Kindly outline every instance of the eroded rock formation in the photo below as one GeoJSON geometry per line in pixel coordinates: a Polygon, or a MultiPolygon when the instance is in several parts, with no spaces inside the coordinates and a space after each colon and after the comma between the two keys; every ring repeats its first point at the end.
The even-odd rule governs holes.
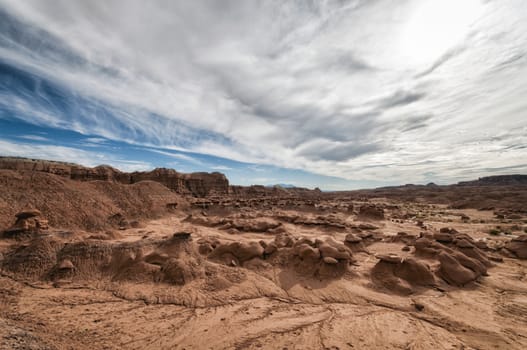
{"type": "Polygon", "coordinates": [[[28,237],[33,236],[39,233],[48,229],[48,221],[41,216],[41,212],[36,209],[29,209],[20,212],[15,215],[16,219],[15,223],[9,228],[3,232],[3,236],[7,238],[17,238],[28,237]]]}
{"type": "Polygon", "coordinates": [[[157,168],[151,171],[126,173],[107,165],[103,165],[92,168],[82,166],[74,164],[50,161],[20,158],[0,157],[0,169],[6,169],[20,171],[46,172],[79,181],[91,181],[95,180],[106,181],[112,181],[127,184],[131,184],[147,180],[159,182],[174,191],[181,194],[190,194],[199,197],[203,197],[215,194],[229,194],[229,183],[225,175],[217,172],[211,173],[200,172],[187,174],[178,172],[172,169],[161,168],[157,168]]]}

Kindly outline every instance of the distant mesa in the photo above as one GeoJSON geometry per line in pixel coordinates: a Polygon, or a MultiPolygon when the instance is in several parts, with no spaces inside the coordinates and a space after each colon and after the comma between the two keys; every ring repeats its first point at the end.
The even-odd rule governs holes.
{"type": "Polygon", "coordinates": [[[277,184],[269,186],[269,187],[273,187],[290,188],[295,188],[296,186],[291,184],[287,184],[279,183],[281,184],[277,184]]]}
{"type": "Polygon", "coordinates": [[[200,172],[187,174],[178,172],[172,169],[162,168],[157,168],[151,171],[143,172],[124,172],[107,165],[103,165],[91,168],[69,163],[43,160],[20,158],[4,157],[0,157],[0,169],[5,169],[19,171],[35,171],[49,173],[79,181],[92,181],[96,180],[105,181],[111,181],[126,184],[132,184],[146,180],[159,182],[175,192],[182,194],[189,194],[199,197],[203,197],[215,194],[225,194],[229,192],[229,182],[225,175],[217,172],[211,173],[200,172]]]}
{"type": "Polygon", "coordinates": [[[527,175],[515,174],[511,175],[500,175],[484,177],[478,179],[478,180],[459,182],[458,185],[461,186],[497,186],[501,185],[506,186],[523,185],[527,185],[527,175]]]}

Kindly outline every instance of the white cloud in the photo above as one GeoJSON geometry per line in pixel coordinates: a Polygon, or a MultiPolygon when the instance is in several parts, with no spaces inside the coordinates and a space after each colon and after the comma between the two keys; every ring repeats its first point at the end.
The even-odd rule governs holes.
{"type": "Polygon", "coordinates": [[[179,159],[188,162],[196,164],[203,164],[200,160],[190,156],[184,154],[178,153],[174,153],[166,151],[155,149],[150,148],[149,151],[167,156],[173,158],[179,159]]]}
{"type": "Polygon", "coordinates": [[[51,111],[37,110],[22,98],[4,99],[8,104],[31,114],[33,122],[64,127],[108,138],[214,155],[241,161],[303,169],[321,174],[357,180],[416,182],[434,178],[450,181],[484,175],[498,169],[526,170],[526,149],[513,147],[527,144],[527,120],[523,115],[527,102],[527,15],[522,0],[485,1],[467,0],[467,4],[455,0],[363,1],[337,2],[230,1],[214,2],[191,1],[151,2],[121,0],[102,2],[27,0],[0,0],[2,6],[19,18],[51,33],[62,41],[61,50],[73,52],[72,58],[57,48],[0,46],[0,55],[6,61],[66,86],[80,95],[109,103],[115,118],[127,128],[109,123],[107,118],[93,114],[88,121],[72,115],[67,122],[51,111]],[[451,14],[455,14],[455,36],[447,30],[451,14]]]}
{"type": "Polygon", "coordinates": [[[90,138],[86,138],[82,141],[95,144],[103,144],[107,142],[107,140],[103,138],[93,137],[88,137],[90,138]]]}
{"type": "Polygon", "coordinates": [[[223,171],[228,170],[233,170],[233,168],[226,166],[218,165],[220,166],[211,166],[211,169],[223,171]]]}
{"type": "Polygon", "coordinates": [[[16,136],[19,138],[34,141],[47,142],[51,141],[47,138],[42,136],[36,135],[19,135],[21,136],[16,136]]]}

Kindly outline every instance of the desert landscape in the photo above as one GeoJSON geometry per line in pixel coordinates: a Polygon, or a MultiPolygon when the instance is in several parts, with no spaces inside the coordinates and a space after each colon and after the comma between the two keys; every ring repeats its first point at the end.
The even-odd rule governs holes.
{"type": "Polygon", "coordinates": [[[412,185],[355,191],[324,192],[315,189],[230,185],[223,173],[180,173],[170,169],[125,173],[108,166],[89,168],[69,163],[6,157],[0,159],[0,349],[471,349],[525,349],[527,345],[527,175],[495,176],[448,186],[412,185]]]}
{"type": "Polygon", "coordinates": [[[0,0],[0,350],[97,350],[102,349],[268,350],[527,350],[527,0],[290,0],[105,0],[0,0]]]}

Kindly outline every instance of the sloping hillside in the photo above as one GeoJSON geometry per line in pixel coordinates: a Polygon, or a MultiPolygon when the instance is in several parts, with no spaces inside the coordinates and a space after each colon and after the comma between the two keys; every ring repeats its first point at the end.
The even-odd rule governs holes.
{"type": "Polygon", "coordinates": [[[156,218],[173,209],[183,202],[182,197],[158,182],[144,181],[129,185],[106,181],[93,181],[83,182],[71,180],[58,175],[43,172],[0,170],[0,227],[5,228],[11,224],[16,213],[27,208],[38,208],[48,220],[51,226],[58,228],[62,227],[70,229],[76,228],[94,231],[118,225],[123,219],[129,221],[156,218]]]}

